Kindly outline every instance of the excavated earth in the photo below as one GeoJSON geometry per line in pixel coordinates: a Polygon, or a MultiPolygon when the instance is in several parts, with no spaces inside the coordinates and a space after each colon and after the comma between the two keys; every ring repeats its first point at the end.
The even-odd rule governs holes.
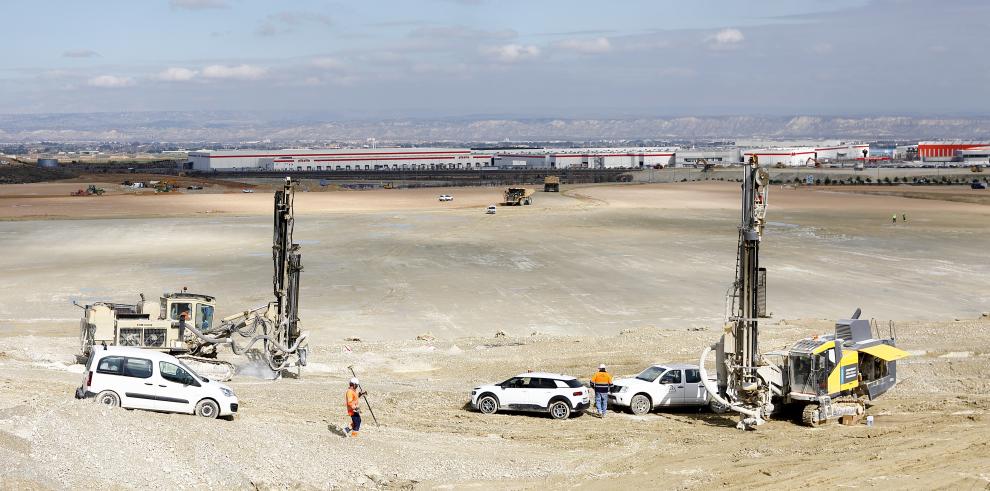
{"type": "Polygon", "coordinates": [[[761,325],[764,350],[778,349],[802,337],[830,332],[834,321],[860,307],[883,326],[894,319],[898,346],[912,355],[898,364],[899,385],[869,408],[875,425],[802,427],[787,413],[752,432],[735,430],[735,417],[688,409],[638,416],[616,411],[603,420],[588,413],[563,422],[532,414],[483,415],[465,408],[471,388],[530,370],[560,371],[587,379],[603,361],[617,376],[631,375],[653,362],[693,362],[721,332],[723,297],[733,273],[738,183],[566,187],[559,195],[538,193],[536,204],[483,215],[482,208],[498,198],[495,189],[398,190],[299,194],[296,238],[303,250],[302,320],[311,333],[310,363],[298,376],[272,380],[245,359],[223,354],[241,369],[231,382],[242,408],[232,421],[108,408],[72,398],[84,368],[76,363],[78,314],[71,301],[126,300],[184,287],[216,295],[221,316],[265,302],[270,294],[270,194],[111,195],[100,198],[70,198],[25,187],[0,198],[0,231],[0,265],[7,272],[0,297],[0,489],[136,488],[383,489],[552,488],[666,489],[844,487],[896,489],[990,489],[990,317],[990,266],[986,261],[990,208],[979,204],[774,188],[762,258],[769,271],[769,307],[775,316],[761,325]],[[361,376],[380,426],[367,414],[360,438],[343,438],[343,396],[349,365],[361,376]],[[456,196],[452,206],[434,201],[442,191],[456,196]],[[908,223],[889,224],[894,212],[908,215],[908,223]]]}

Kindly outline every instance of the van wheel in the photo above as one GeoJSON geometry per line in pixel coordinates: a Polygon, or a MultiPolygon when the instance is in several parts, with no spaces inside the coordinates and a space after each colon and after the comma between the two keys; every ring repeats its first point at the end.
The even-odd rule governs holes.
{"type": "Polygon", "coordinates": [[[633,414],[638,415],[643,415],[649,413],[652,408],[652,403],[649,397],[644,394],[637,394],[630,400],[630,409],[633,414]]]}
{"type": "Polygon", "coordinates": [[[495,397],[490,395],[486,395],[481,398],[478,402],[478,407],[480,412],[484,414],[495,414],[498,409],[498,402],[495,397]]]}
{"type": "Polygon", "coordinates": [[[120,398],[114,391],[106,390],[101,392],[96,396],[94,400],[97,404],[106,405],[112,407],[120,407],[120,398]]]}
{"type": "Polygon", "coordinates": [[[196,415],[210,419],[216,418],[218,416],[219,410],[217,403],[211,400],[206,399],[201,401],[196,405],[195,412],[196,415]]]}
{"type": "Polygon", "coordinates": [[[566,420],[570,415],[571,409],[567,402],[560,400],[551,403],[548,409],[548,411],[553,419],[566,420]]]}

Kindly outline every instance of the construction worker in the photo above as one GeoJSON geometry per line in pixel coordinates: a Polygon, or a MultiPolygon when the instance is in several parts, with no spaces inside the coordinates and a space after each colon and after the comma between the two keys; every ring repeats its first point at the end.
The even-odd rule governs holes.
{"type": "Polygon", "coordinates": [[[178,330],[179,330],[178,336],[180,341],[184,342],[185,338],[185,334],[186,324],[190,317],[190,311],[183,311],[179,316],[178,330]]]}
{"type": "Polygon", "coordinates": [[[902,213],[902,222],[904,223],[908,222],[907,221],[906,213],[902,213]]]}
{"type": "Polygon", "coordinates": [[[357,437],[361,426],[360,405],[360,397],[367,393],[360,389],[360,385],[357,378],[351,378],[345,396],[347,411],[351,419],[351,426],[345,429],[345,435],[353,437],[357,437]]]}
{"type": "Polygon", "coordinates": [[[612,376],[607,372],[605,364],[600,364],[598,372],[595,373],[591,379],[591,383],[595,393],[595,404],[600,418],[604,418],[607,411],[608,396],[612,385],[612,376]]]}
{"type": "Polygon", "coordinates": [[[896,225],[897,221],[897,217],[896,213],[892,215],[892,224],[895,225],[896,225]]]}

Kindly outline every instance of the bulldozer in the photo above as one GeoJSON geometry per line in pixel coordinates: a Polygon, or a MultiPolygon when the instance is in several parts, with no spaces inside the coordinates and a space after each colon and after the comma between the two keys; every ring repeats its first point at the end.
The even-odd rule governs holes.
{"type": "Polygon", "coordinates": [[[727,292],[725,331],[715,344],[704,349],[700,357],[701,379],[712,399],[722,407],[741,414],[737,428],[754,429],[785,408],[799,406],[802,424],[814,426],[837,420],[852,423],[865,416],[867,403],[881,396],[897,384],[896,361],[909,355],[896,347],[893,322],[883,334],[875,323],[860,318],[861,310],[857,309],[850,319],[837,320],[833,334],[803,338],[782,351],[762,353],[759,341],[759,321],[768,317],[766,305],[767,270],[759,266],[759,253],[768,205],[769,173],[753,156],[744,167],[743,194],[736,263],[736,279],[727,292]],[[713,350],[716,355],[716,382],[709,381],[705,364],[713,350]]]}
{"type": "Polygon", "coordinates": [[[186,288],[177,293],[166,293],[156,300],[146,300],[142,293],[137,303],[132,304],[98,301],[86,305],[74,304],[84,310],[79,329],[82,355],[87,357],[94,346],[117,345],[159,350],[185,359],[221,366],[227,373],[217,377],[229,379],[233,375],[234,365],[217,358],[219,346],[227,346],[237,355],[244,354],[262,359],[276,375],[293,367],[299,368],[306,365],[308,349],[308,332],[300,330],[298,314],[300,274],[302,270],[300,248],[293,240],[294,219],[293,206],[296,183],[287,177],[283,189],[275,192],[274,229],[272,253],[274,269],[273,291],[275,299],[264,305],[215,320],[216,302],[214,296],[188,292],[186,288]]]}
{"type": "Polygon", "coordinates": [[[510,206],[529,205],[531,204],[534,193],[532,189],[524,188],[516,188],[510,187],[504,192],[503,203],[504,206],[510,206]]]}

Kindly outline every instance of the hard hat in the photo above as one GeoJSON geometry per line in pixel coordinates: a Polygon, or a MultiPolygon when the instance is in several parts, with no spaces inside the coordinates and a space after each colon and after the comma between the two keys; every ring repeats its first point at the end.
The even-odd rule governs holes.
{"type": "Polygon", "coordinates": [[[351,378],[349,382],[350,382],[351,385],[359,385],[359,382],[357,378],[351,378]]]}
{"type": "Polygon", "coordinates": [[[606,365],[603,363],[599,365],[599,369],[606,369],[606,365]]]}

